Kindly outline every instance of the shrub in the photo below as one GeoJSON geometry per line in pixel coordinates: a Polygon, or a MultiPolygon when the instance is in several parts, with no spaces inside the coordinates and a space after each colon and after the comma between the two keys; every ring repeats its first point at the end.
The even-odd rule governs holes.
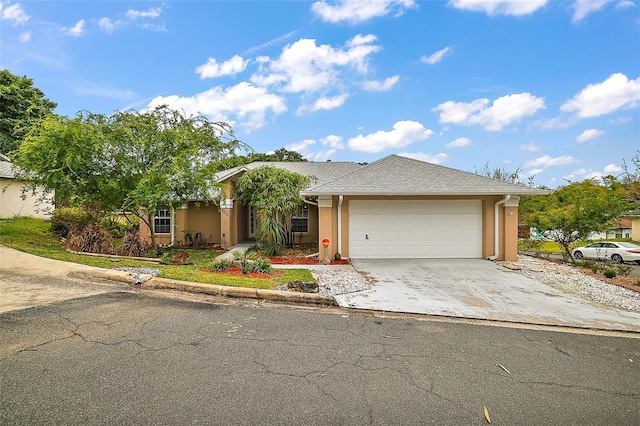
{"type": "Polygon", "coordinates": [[[74,207],[62,207],[54,210],[51,219],[51,228],[52,232],[59,236],[66,238],[72,229],[82,229],[94,220],[91,215],[82,208],[74,207]]]}
{"type": "Polygon", "coordinates": [[[268,261],[264,260],[256,260],[250,264],[250,270],[253,272],[270,274],[272,271],[272,267],[270,263],[268,261]]]}
{"type": "Polygon", "coordinates": [[[618,274],[622,276],[629,276],[630,273],[632,269],[631,265],[627,265],[622,263],[620,264],[613,265],[618,274]]]}
{"type": "Polygon", "coordinates": [[[591,271],[595,273],[599,271],[600,267],[598,264],[594,263],[590,266],[591,271]]]}
{"type": "Polygon", "coordinates": [[[193,263],[190,258],[190,256],[187,252],[170,249],[162,255],[161,259],[161,263],[165,264],[178,265],[189,265],[193,263]]]}
{"type": "Polygon", "coordinates": [[[122,238],[131,227],[129,223],[122,222],[112,217],[108,217],[103,219],[101,224],[103,228],[110,232],[113,238],[122,238]]]}
{"type": "Polygon", "coordinates": [[[149,248],[144,242],[138,229],[134,229],[125,233],[123,243],[121,247],[119,247],[118,252],[120,255],[132,257],[142,257],[148,252],[149,248]]]}
{"type": "Polygon", "coordinates": [[[79,252],[84,252],[106,254],[113,254],[112,235],[107,231],[94,224],[89,224],[81,228],[73,228],[68,234],[65,247],[67,249],[79,252]]]}
{"type": "Polygon", "coordinates": [[[612,269],[606,269],[605,271],[604,269],[603,275],[607,278],[613,278],[617,276],[617,274],[616,270],[612,269]]]}
{"type": "Polygon", "coordinates": [[[210,269],[213,272],[221,272],[226,271],[231,267],[233,263],[231,260],[225,259],[217,259],[219,260],[215,260],[210,269]]]}

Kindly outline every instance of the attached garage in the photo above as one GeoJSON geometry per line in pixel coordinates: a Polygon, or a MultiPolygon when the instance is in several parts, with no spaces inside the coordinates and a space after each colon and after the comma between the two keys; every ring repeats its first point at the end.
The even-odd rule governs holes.
{"type": "Polygon", "coordinates": [[[349,254],[353,258],[482,258],[482,202],[478,200],[435,200],[431,201],[419,200],[352,200],[349,204],[349,254]]]}

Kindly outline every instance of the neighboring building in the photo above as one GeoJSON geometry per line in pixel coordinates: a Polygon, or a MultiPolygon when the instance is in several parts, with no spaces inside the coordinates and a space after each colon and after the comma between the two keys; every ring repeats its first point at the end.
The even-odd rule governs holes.
{"type": "Polygon", "coordinates": [[[37,189],[34,195],[31,191],[24,192],[26,185],[22,182],[16,179],[13,167],[9,159],[0,153],[0,218],[7,218],[15,216],[29,216],[33,217],[46,218],[50,217],[54,207],[53,202],[53,197],[49,197],[42,201],[39,199],[43,193],[43,189],[37,189]]]}
{"type": "Polygon", "coordinates": [[[631,222],[631,239],[634,241],[640,242],[640,210],[636,210],[628,213],[626,216],[631,222]]]}
{"type": "Polygon", "coordinates": [[[632,238],[632,220],[629,218],[623,218],[614,221],[610,229],[606,231],[593,233],[589,236],[589,240],[613,239],[632,238]]]}
{"type": "MultiPolygon", "coordinates": [[[[391,155],[368,165],[340,162],[258,162],[220,172],[216,177],[225,196],[220,208],[211,205],[196,207],[195,201],[175,211],[160,211],[153,221],[158,243],[165,244],[185,240],[185,231],[198,232],[210,242],[230,247],[254,237],[258,225],[251,206],[241,205],[233,199],[234,181],[247,170],[263,166],[274,166],[316,178],[315,182],[300,194],[306,202],[292,224],[294,242],[319,244],[324,238],[329,240],[329,254],[339,253],[345,258],[491,258],[495,256],[501,260],[517,260],[518,224],[518,205],[520,196],[545,194],[545,191],[507,182],[395,155],[391,155]]],[[[149,228],[141,227],[143,235],[150,236],[149,228]]]]}

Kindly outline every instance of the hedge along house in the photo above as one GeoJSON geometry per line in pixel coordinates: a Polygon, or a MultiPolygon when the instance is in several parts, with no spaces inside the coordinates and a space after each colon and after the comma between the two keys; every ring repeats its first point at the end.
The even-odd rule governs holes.
{"type": "Polygon", "coordinates": [[[217,181],[222,184],[223,197],[220,207],[202,205],[198,210],[194,201],[174,212],[163,211],[153,220],[158,241],[162,244],[184,240],[184,231],[199,232],[208,240],[229,247],[253,238],[258,224],[250,206],[240,205],[233,198],[233,183],[245,170],[270,165],[317,178],[309,187],[300,193],[305,202],[299,214],[292,219],[293,238],[296,243],[317,243],[320,248],[322,240],[329,239],[328,253],[356,259],[369,258],[486,258],[517,261],[518,223],[518,205],[520,196],[546,194],[544,191],[396,155],[392,155],[370,164],[331,162],[322,163],[306,162],[258,162],[217,173],[217,181]]]}

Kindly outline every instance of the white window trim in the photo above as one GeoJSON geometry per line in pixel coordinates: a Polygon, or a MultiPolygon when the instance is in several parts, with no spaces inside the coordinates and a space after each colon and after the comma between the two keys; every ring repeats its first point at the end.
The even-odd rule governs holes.
{"type": "Polygon", "coordinates": [[[168,235],[173,233],[171,231],[173,226],[173,217],[171,209],[159,209],[153,219],[154,234],[159,235],[168,235]],[[168,226],[168,232],[158,232],[156,229],[156,220],[168,220],[168,225],[159,225],[158,227],[168,226]],[[167,216],[159,216],[159,212],[167,212],[167,216]]]}

